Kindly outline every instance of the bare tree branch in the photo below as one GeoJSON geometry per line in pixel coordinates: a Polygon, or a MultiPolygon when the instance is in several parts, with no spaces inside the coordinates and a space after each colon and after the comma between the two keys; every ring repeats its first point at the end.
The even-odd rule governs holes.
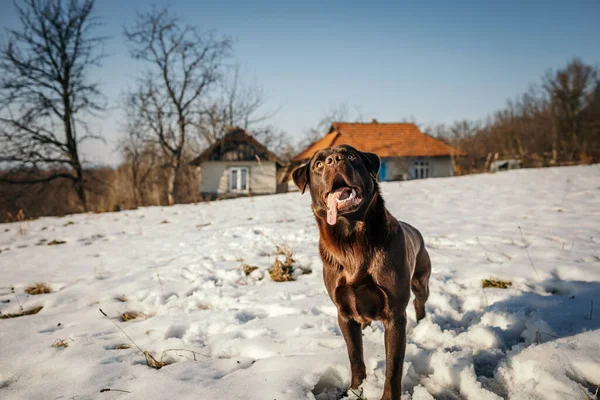
{"type": "Polygon", "coordinates": [[[277,130],[270,126],[260,126],[275,115],[277,111],[272,112],[263,110],[266,102],[263,90],[255,85],[245,84],[242,79],[239,65],[235,65],[222,82],[214,99],[204,104],[200,112],[200,117],[197,125],[198,133],[205,145],[210,145],[221,138],[233,127],[239,127],[250,131],[256,136],[262,136],[264,140],[268,141],[272,139],[269,135],[277,130]]]}
{"type": "Polygon", "coordinates": [[[151,12],[138,14],[136,22],[132,28],[124,30],[124,35],[130,46],[130,53],[133,58],[145,62],[147,69],[137,88],[130,96],[132,104],[137,105],[141,119],[160,145],[164,152],[170,159],[167,195],[169,204],[174,204],[174,195],[177,189],[177,177],[187,140],[188,127],[193,121],[193,115],[201,106],[201,102],[221,78],[224,60],[230,56],[231,42],[230,38],[219,38],[213,33],[198,33],[195,27],[183,24],[177,19],[169,15],[169,11],[153,8],[151,12]]]}
{"type": "MultiPolygon", "coordinates": [[[[83,139],[98,138],[90,133],[81,138],[77,138],[78,127],[87,128],[80,115],[91,115],[103,109],[103,98],[97,84],[89,82],[87,76],[90,67],[97,66],[104,55],[95,51],[106,38],[94,36],[93,31],[98,25],[97,19],[93,16],[94,0],[25,0],[15,4],[21,23],[21,28],[7,31],[7,41],[0,50],[0,161],[15,171],[32,169],[40,171],[41,178],[21,179],[22,184],[42,183],[61,178],[73,180],[82,208],[87,209],[84,174],[78,146],[83,139]],[[57,165],[67,167],[70,172],[52,169],[57,165]]],[[[18,179],[7,179],[14,183],[19,183],[18,179]]]]}

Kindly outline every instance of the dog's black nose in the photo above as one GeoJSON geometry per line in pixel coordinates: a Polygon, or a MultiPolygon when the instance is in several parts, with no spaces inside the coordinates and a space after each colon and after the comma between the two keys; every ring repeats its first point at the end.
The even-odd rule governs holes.
{"type": "Polygon", "coordinates": [[[340,153],[335,153],[333,154],[332,154],[326,158],[326,164],[330,165],[335,164],[337,164],[343,160],[344,160],[344,156],[340,153]]]}

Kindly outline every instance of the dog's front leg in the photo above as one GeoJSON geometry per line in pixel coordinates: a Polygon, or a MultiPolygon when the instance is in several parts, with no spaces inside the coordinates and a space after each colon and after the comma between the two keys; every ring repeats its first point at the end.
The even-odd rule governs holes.
{"type": "Polygon", "coordinates": [[[363,347],[361,325],[353,320],[343,316],[338,312],[338,323],[346,342],[351,368],[352,377],[351,380],[351,389],[357,389],[366,377],[366,370],[363,357],[363,347]]]}
{"type": "Polygon", "coordinates": [[[401,315],[392,316],[389,320],[384,322],[385,330],[386,369],[386,377],[384,385],[384,390],[382,400],[400,400],[402,391],[402,379],[403,363],[405,354],[406,340],[406,312],[401,315]]]}

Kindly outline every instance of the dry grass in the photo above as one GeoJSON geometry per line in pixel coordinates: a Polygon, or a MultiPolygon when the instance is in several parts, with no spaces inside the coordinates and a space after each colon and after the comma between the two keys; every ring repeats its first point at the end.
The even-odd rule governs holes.
{"type": "Polygon", "coordinates": [[[153,368],[158,370],[167,365],[169,365],[170,364],[161,360],[160,361],[155,359],[148,351],[144,351],[143,353],[145,357],[147,365],[153,368]]]}
{"type": "Polygon", "coordinates": [[[512,286],[512,282],[510,281],[506,281],[491,279],[485,279],[483,280],[482,281],[482,288],[495,288],[506,289],[511,286],[512,286]]]}
{"type": "Polygon", "coordinates": [[[51,246],[64,244],[67,242],[63,240],[59,240],[55,239],[47,243],[47,245],[51,246]]]}
{"type": "Polygon", "coordinates": [[[276,249],[274,254],[275,256],[280,255],[284,256],[285,257],[285,261],[284,263],[288,265],[292,265],[295,261],[293,258],[293,251],[290,247],[285,244],[278,244],[277,246],[276,244],[276,249]]]}
{"type": "Polygon", "coordinates": [[[276,249],[272,255],[276,257],[273,266],[268,271],[271,279],[277,282],[295,281],[294,272],[298,269],[302,270],[302,274],[311,274],[311,270],[295,266],[295,261],[293,257],[293,250],[286,244],[281,242],[277,243],[273,241],[276,249]],[[284,257],[284,261],[281,261],[281,256],[284,257]],[[278,259],[277,256],[280,256],[278,259]]]}
{"type": "Polygon", "coordinates": [[[132,320],[141,320],[146,318],[146,316],[144,313],[132,311],[128,311],[121,314],[121,318],[124,322],[132,320]]]}
{"type": "Polygon", "coordinates": [[[115,350],[120,350],[129,349],[132,347],[128,344],[119,344],[114,347],[115,350]]]}
{"type": "Polygon", "coordinates": [[[272,267],[268,271],[270,276],[272,280],[278,282],[293,281],[294,279],[292,274],[293,270],[291,263],[282,262],[278,259],[276,259],[272,267]]]}
{"type": "Polygon", "coordinates": [[[358,390],[358,394],[357,391],[351,388],[349,388],[348,391],[352,393],[357,398],[354,400],[367,400],[367,398],[365,397],[363,397],[363,390],[362,388],[358,390]]]}
{"type": "MultiPolygon", "coordinates": [[[[147,351],[142,350],[133,340],[114,320],[110,319],[106,313],[101,309],[98,310],[115,325],[133,344],[145,357],[146,363],[149,366],[156,369],[159,369],[169,364],[168,362],[158,361],[147,351]]],[[[125,313],[120,316],[126,321],[125,314],[129,313],[125,313]]],[[[130,314],[142,315],[142,313],[132,313],[130,314]]],[[[146,333],[148,334],[148,330],[146,333]]]]}
{"type": "Polygon", "coordinates": [[[6,215],[6,222],[21,222],[26,220],[25,214],[23,210],[24,209],[19,209],[18,212],[13,215],[11,212],[7,212],[6,215]]]}
{"type": "Polygon", "coordinates": [[[56,339],[51,346],[51,347],[58,348],[66,348],[69,346],[69,342],[68,344],[67,339],[56,339]]]}
{"type": "Polygon", "coordinates": [[[30,295],[36,295],[52,293],[51,289],[47,284],[43,283],[37,283],[33,285],[28,287],[24,290],[24,292],[30,295]]]}
{"type": "Polygon", "coordinates": [[[43,308],[42,306],[38,306],[38,307],[17,313],[9,314],[0,314],[0,319],[4,319],[15,318],[23,316],[32,315],[36,314],[43,308]]]}
{"type": "Polygon", "coordinates": [[[250,275],[253,271],[257,270],[260,268],[257,266],[252,266],[247,264],[243,264],[242,263],[241,268],[244,272],[246,276],[250,275]]]}

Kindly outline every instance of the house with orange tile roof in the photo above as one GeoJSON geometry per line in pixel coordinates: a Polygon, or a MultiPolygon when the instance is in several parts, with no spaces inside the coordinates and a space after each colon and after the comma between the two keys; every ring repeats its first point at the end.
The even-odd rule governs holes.
{"type": "Polygon", "coordinates": [[[429,135],[422,133],[414,123],[380,123],[375,120],[369,123],[358,123],[334,122],[325,136],[311,144],[293,159],[297,163],[307,162],[313,154],[322,149],[343,144],[349,145],[361,151],[376,153],[382,159],[379,174],[379,181],[387,181],[430,178],[431,177],[448,177],[453,175],[453,159],[457,156],[463,156],[467,154],[429,135]]]}

